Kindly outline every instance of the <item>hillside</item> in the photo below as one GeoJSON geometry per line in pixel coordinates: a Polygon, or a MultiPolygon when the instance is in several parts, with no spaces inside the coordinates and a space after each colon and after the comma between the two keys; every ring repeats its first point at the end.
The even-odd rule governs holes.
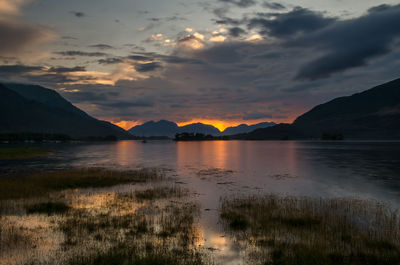
{"type": "Polygon", "coordinates": [[[125,130],[108,122],[98,120],[88,115],[61,97],[57,92],[37,86],[19,85],[6,85],[0,84],[0,113],[3,113],[0,117],[0,133],[19,132],[48,133],[67,134],[73,137],[104,137],[109,135],[113,135],[121,139],[129,138],[131,136],[125,130]]]}
{"type": "Polygon", "coordinates": [[[317,106],[297,118],[292,124],[275,126],[270,128],[260,129],[248,134],[237,137],[248,139],[320,139],[322,134],[331,135],[341,135],[346,139],[400,139],[400,78],[396,80],[380,85],[360,93],[349,96],[337,98],[323,104],[317,106]]]}

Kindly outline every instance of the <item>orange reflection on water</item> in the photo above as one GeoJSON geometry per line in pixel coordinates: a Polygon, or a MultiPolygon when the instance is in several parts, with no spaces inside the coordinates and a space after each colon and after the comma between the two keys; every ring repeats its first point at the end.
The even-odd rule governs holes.
{"type": "Polygon", "coordinates": [[[202,167],[213,168],[225,169],[228,165],[228,159],[229,146],[229,141],[199,141],[197,142],[177,142],[177,164],[179,168],[183,168],[190,165],[197,165],[202,167]]]}
{"type": "Polygon", "coordinates": [[[119,165],[123,166],[127,166],[132,164],[140,155],[142,151],[143,146],[141,143],[134,141],[118,141],[115,146],[116,150],[115,154],[116,156],[116,161],[119,165]]]}

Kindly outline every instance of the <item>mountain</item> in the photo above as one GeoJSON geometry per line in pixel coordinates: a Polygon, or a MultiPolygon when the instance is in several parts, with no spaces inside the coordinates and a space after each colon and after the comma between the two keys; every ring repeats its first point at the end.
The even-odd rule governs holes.
{"type": "Polygon", "coordinates": [[[321,138],[322,135],[341,135],[346,139],[400,139],[400,78],[375,87],[360,93],[349,96],[337,98],[333,100],[315,107],[306,113],[300,116],[291,124],[283,124],[263,129],[259,129],[246,135],[241,135],[240,138],[249,139],[304,139],[321,138]]]}
{"type": "Polygon", "coordinates": [[[11,83],[5,83],[4,86],[16,92],[22,96],[30,100],[36,101],[48,106],[54,107],[66,110],[66,111],[74,113],[80,116],[88,118],[90,116],[83,111],[76,107],[66,100],[59,94],[56,91],[49,89],[36,85],[17,84],[11,83]]]}
{"type": "Polygon", "coordinates": [[[207,135],[211,135],[216,136],[220,134],[220,130],[215,127],[214,126],[200,123],[192,123],[194,124],[190,124],[180,127],[179,128],[179,133],[185,133],[183,132],[190,133],[199,133],[207,135]]]}
{"type": "Polygon", "coordinates": [[[75,107],[56,92],[39,86],[8,84],[0,84],[0,120],[0,133],[17,132],[47,133],[64,134],[81,138],[94,136],[95,137],[105,137],[109,135],[113,135],[121,139],[131,138],[130,134],[121,128],[110,123],[93,118],[81,110],[75,107]]]}
{"type": "Polygon", "coordinates": [[[221,134],[224,135],[233,135],[237,134],[248,133],[253,131],[257,129],[270,127],[276,125],[274,122],[263,122],[261,123],[260,123],[252,125],[243,124],[233,127],[229,127],[224,130],[221,134]]]}
{"type": "Polygon", "coordinates": [[[139,136],[139,137],[144,136],[148,137],[153,136],[163,136],[174,137],[177,132],[179,131],[179,127],[176,123],[165,120],[161,120],[157,122],[151,121],[144,123],[145,124],[135,126],[128,130],[132,135],[139,136]]]}
{"type": "Polygon", "coordinates": [[[153,136],[161,136],[174,137],[176,133],[181,133],[185,132],[190,133],[200,133],[208,135],[208,134],[215,135],[219,135],[220,131],[212,125],[208,125],[200,123],[195,123],[187,125],[180,127],[175,123],[170,121],[164,120],[157,121],[159,122],[150,121],[143,124],[132,127],[129,131],[132,135],[137,136],[144,136],[148,137],[153,136]]]}

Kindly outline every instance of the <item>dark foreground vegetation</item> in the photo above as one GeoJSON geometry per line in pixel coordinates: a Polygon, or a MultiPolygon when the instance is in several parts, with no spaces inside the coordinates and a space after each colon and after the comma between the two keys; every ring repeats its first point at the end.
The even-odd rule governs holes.
{"type": "Polygon", "coordinates": [[[205,252],[198,248],[199,235],[197,222],[199,215],[199,206],[188,197],[188,190],[166,182],[164,174],[158,170],[143,170],[123,171],[99,169],[75,169],[64,171],[44,172],[16,179],[0,178],[0,264],[46,265],[51,264],[82,265],[140,265],[211,264],[205,252]]]}
{"type": "MultiPolygon", "coordinates": [[[[23,132],[16,133],[0,133],[0,142],[5,143],[31,142],[58,142],[81,141],[116,141],[119,139],[115,135],[99,136],[72,137],[72,136],[65,134],[55,134],[45,133],[23,132]]],[[[131,138],[134,139],[134,137],[131,138]]]]}
{"type": "Polygon", "coordinates": [[[178,133],[177,135],[176,133],[174,140],[177,141],[195,141],[214,140],[228,140],[231,138],[228,136],[217,136],[207,135],[200,133],[178,133]]]}
{"type": "Polygon", "coordinates": [[[42,157],[48,155],[51,151],[46,149],[34,148],[16,148],[0,147],[0,160],[9,160],[28,159],[42,157]]]}
{"type": "MultiPolygon", "coordinates": [[[[154,169],[127,170],[123,171],[97,168],[39,172],[26,176],[1,176],[0,181],[0,264],[15,265],[195,265],[215,264],[214,254],[224,255],[223,250],[205,249],[203,237],[206,227],[201,227],[199,221],[201,207],[194,199],[194,194],[180,184],[167,178],[163,171],[154,169]]],[[[396,265],[400,264],[400,219],[398,213],[380,203],[353,199],[329,199],[302,197],[284,197],[270,195],[229,198],[222,198],[219,213],[225,237],[233,242],[247,264],[279,265],[396,265]]]]}
{"type": "Polygon", "coordinates": [[[269,195],[222,199],[220,216],[225,228],[248,252],[248,259],[251,264],[292,265],[335,265],[339,264],[358,265],[372,264],[395,265],[400,264],[400,218],[397,211],[393,211],[381,203],[364,201],[356,199],[329,199],[301,197],[284,197],[269,195]]]}
{"type": "Polygon", "coordinates": [[[12,199],[29,198],[39,196],[45,196],[53,192],[69,189],[98,188],[114,186],[119,184],[136,183],[144,183],[150,181],[155,181],[163,179],[162,173],[156,170],[142,169],[144,170],[135,170],[121,171],[98,168],[84,168],[82,169],[76,169],[52,171],[40,172],[18,177],[12,176],[5,176],[0,179],[0,199],[12,199]]]}

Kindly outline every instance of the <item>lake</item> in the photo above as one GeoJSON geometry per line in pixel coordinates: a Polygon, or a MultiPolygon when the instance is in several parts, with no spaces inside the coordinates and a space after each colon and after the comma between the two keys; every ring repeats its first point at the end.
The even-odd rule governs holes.
{"type": "Polygon", "coordinates": [[[49,158],[28,160],[21,162],[10,162],[2,161],[1,167],[3,171],[61,167],[96,167],[127,168],[150,167],[161,168],[178,183],[193,191],[203,210],[200,221],[204,246],[218,250],[218,259],[224,264],[237,264],[240,258],[234,242],[230,241],[221,231],[217,211],[221,196],[228,195],[277,193],[291,195],[304,195],[316,197],[358,197],[364,199],[384,201],[396,208],[400,206],[400,142],[324,141],[214,141],[192,142],[152,141],[145,143],[138,141],[117,141],[119,142],[93,143],[47,144],[42,146],[55,151],[49,158]]]}

